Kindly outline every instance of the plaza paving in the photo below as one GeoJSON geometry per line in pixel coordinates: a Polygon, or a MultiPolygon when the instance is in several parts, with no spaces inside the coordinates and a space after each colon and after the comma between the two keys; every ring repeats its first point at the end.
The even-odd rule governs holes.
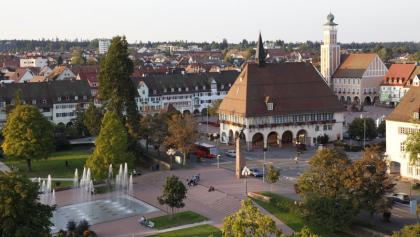
{"type": "MultiPolygon", "coordinates": [[[[192,169],[187,169],[172,171],[162,171],[149,173],[134,178],[134,196],[139,199],[161,210],[145,214],[148,218],[167,214],[167,208],[158,203],[157,196],[161,195],[166,176],[175,175],[185,180],[195,174],[200,173],[201,178],[200,185],[189,188],[187,195],[186,204],[185,208],[177,211],[190,210],[199,213],[209,218],[210,222],[217,227],[222,227],[224,217],[231,214],[239,209],[241,200],[245,198],[245,179],[235,179],[233,171],[212,166],[192,169]],[[208,192],[209,186],[213,186],[216,191],[208,192]]],[[[133,216],[131,217],[93,225],[92,228],[100,236],[134,236],[144,236],[146,233],[151,234],[151,229],[139,225],[137,221],[140,216],[133,216]]],[[[67,205],[78,202],[77,195],[73,190],[57,192],[57,202],[60,206],[67,205]]],[[[255,191],[266,191],[270,190],[270,185],[263,183],[261,179],[251,178],[247,179],[248,192],[255,191]]],[[[292,196],[292,183],[285,182],[286,186],[279,185],[274,188],[276,192],[288,193],[292,196]]],[[[276,221],[278,227],[282,229],[284,233],[291,234],[292,230],[281,222],[273,217],[276,221]]],[[[110,197],[113,194],[103,194],[99,195],[94,195],[93,200],[110,197]]]]}

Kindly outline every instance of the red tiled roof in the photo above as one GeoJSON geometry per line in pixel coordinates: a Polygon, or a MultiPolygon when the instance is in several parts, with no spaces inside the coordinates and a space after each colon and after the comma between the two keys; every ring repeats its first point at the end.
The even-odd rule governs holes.
{"type": "Polygon", "coordinates": [[[404,85],[410,77],[413,71],[415,70],[416,66],[415,64],[392,64],[384,78],[382,85],[404,85]]]}
{"type": "Polygon", "coordinates": [[[298,62],[288,62],[279,64],[267,64],[261,67],[254,63],[247,63],[244,67],[242,73],[239,75],[222,102],[219,109],[221,113],[230,114],[248,117],[259,116],[268,116],[290,114],[328,112],[335,112],[344,111],[344,107],[339,102],[337,98],[324,81],[320,75],[312,65],[308,63],[298,62]],[[273,110],[269,111],[266,106],[267,97],[273,104],[273,110]]]}

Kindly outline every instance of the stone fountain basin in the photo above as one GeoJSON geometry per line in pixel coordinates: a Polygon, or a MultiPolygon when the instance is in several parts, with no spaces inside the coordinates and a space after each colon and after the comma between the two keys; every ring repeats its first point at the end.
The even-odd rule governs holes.
{"type": "Polygon", "coordinates": [[[120,195],[118,196],[92,201],[74,204],[57,208],[53,213],[52,221],[54,225],[51,229],[51,233],[56,233],[61,229],[65,230],[67,224],[71,219],[77,223],[84,219],[88,221],[90,225],[121,219],[137,215],[158,211],[160,210],[140,200],[128,195],[120,195]]]}

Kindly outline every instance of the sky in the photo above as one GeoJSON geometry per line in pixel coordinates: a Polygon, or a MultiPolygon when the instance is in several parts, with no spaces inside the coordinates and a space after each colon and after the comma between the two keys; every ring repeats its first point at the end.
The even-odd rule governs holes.
{"type": "Polygon", "coordinates": [[[230,42],[238,42],[243,39],[256,40],[260,30],[264,40],[283,40],[287,42],[320,41],[322,37],[322,26],[328,13],[333,13],[338,24],[338,40],[345,43],[354,42],[420,41],[420,18],[418,12],[420,5],[420,0],[349,0],[345,1],[341,0],[1,0],[0,29],[0,39],[52,39],[57,37],[61,39],[81,39],[110,38],[116,35],[125,35],[129,42],[144,41],[168,41],[176,40],[199,41],[221,41],[224,37],[230,42]]]}

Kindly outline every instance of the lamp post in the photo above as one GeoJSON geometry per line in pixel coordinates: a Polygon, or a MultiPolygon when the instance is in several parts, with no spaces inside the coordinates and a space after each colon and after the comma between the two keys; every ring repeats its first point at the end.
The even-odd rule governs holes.
{"type": "Polygon", "coordinates": [[[263,150],[263,170],[262,168],[263,174],[263,184],[265,181],[265,169],[266,159],[266,155],[267,147],[264,147],[263,150]]]}
{"type": "Polygon", "coordinates": [[[172,170],[173,160],[172,162],[173,158],[173,157],[176,153],[175,149],[171,148],[166,151],[168,152],[166,152],[170,159],[170,164],[172,170]]]}
{"type": "Polygon", "coordinates": [[[242,175],[245,176],[245,195],[248,196],[247,187],[247,178],[250,174],[250,171],[248,167],[247,169],[246,165],[242,170],[242,175]]]}
{"type": "Polygon", "coordinates": [[[220,155],[221,154],[217,155],[217,168],[219,168],[219,163],[220,155]]]}
{"type": "Polygon", "coordinates": [[[361,113],[360,118],[363,119],[363,148],[365,148],[366,136],[366,119],[363,118],[363,113],[362,115],[361,113]]]}

